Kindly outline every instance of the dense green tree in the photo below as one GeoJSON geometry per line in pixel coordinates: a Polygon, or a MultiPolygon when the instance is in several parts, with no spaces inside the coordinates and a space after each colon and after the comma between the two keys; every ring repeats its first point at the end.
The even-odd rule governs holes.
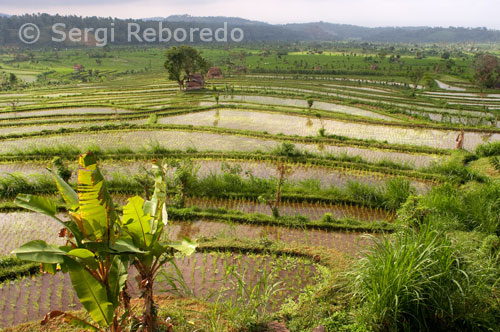
{"type": "Polygon", "coordinates": [[[186,46],[182,46],[178,47],[171,47],[166,53],[165,69],[167,70],[169,79],[177,81],[181,90],[183,89],[185,80],[192,74],[199,71],[204,72],[208,69],[209,66],[207,61],[202,57],[199,51],[192,47],[186,46]]]}
{"type": "Polygon", "coordinates": [[[474,76],[475,82],[480,89],[491,88],[497,84],[499,80],[500,69],[499,65],[498,58],[492,54],[484,53],[476,56],[474,62],[473,66],[474,70],[474,76]]]}
{"type": "Polygon", "coordinates": [[[424,75],[424,70],[421,68],[417,68],[409,73],[409,77],[413,85],[414,90],[415,92],[418,87],[419,82],[421,81],[424,75]]]}
{"type": "Polygon", "coordinates": [[[449,59],[451,55],[450,52],[446,51],[441,55],[442,60],[443,59],[449,59]]]}

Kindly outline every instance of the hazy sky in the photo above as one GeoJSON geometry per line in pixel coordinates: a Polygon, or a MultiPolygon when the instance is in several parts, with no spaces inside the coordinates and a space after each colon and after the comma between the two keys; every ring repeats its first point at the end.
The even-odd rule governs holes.
{"type": "Polygon", "coordinates": [[[162,16],[168,16],[174,14],[189,14],[195,16],[235,16],[272,23],[305,22],[320,21],[368,26],[445,26],[486,27],[500,29],[500,0],[235,0],[229,1],[213,0],[71,0],[0,0],[0,12],[11,14],[18,14],[44,12],[52,14],[72,14],[86,16],[108,16],[122,18],[140,18],[162,16]]]}

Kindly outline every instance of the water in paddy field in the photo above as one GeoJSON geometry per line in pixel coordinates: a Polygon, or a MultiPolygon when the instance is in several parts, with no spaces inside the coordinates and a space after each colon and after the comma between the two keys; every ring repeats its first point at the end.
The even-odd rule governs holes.
{"type": "Polygon", "coordinates": [[[304,230],[300,229],[276,226],[261,226],[242,224],[230,224],[199,220],[191,223],[174,223],[169,229],[168,234],[168,238],[173,239],[181,239],[183,235],[193,238],[205,237],[209,238],[213,237],[247,239],[259,239],[259,238],[283,242],[290,245],[323,247],[336,250],[351,256],[357,256],[369,244],[371,240],[365,236],[367,234],[356,232],[332,232],[310,229],[304,230]]]}
{"type": "MultiPolygon", "coordinates": [[[[233,101],[239,101],[251,103],[256,103],[266,105],[293,106],[297,107],[308,108],[307,100],[295,99],[290,99],[274,97],[260,96],[243,96],[233,95],[231,96],[222,96],[222,100],[229,103],[233,101]]],[[[393,118],[373,112],[372,112],[359,108],[337,104],[330,103],[319,101],[315,101],[312,107],[313,110],[317,110],[332,111],[347,114],[363,116],[379,119],[390,120],[394,120],[393,118]]]]}
{"type": "Polygon", "coordinates": [[[458,87],[451,86],[447,84],[437,80],[435,80],[438,85],[440,89],[448,90],[449,91],[466,91],[466,89],[458,87]]]}
{"type": "MultiPolygon", "coordinates": [[[[274,309],[286,298],[296,296],[305,286],[314,282],[319,276],[315,265],[306,260],[288,257],[280,257],[264,255],[246,255],[226,253],[197,253],[190,257],[176,259],[176,263],[181,272],[183,282],[175,281],[175,289],[161,279],[164,274],[178,279],[179,277],[172,266],[167,265],[157,281],[156,292],[203,297],[209,296],[209,300],[235,298],[237,289],[235,275],[244,278],[249,288],[264,277],[270,282],[279,282],[282,289],[274,298],[276,302],[272,305],[274,309]]],[[[214,237],[235,237],[242,240],[260,238],[264,241],[281,241],[292,245],[309,246],[322,246],[352,255],[357,255],[369,242],[361,233],[330,233],[325,231],[292,229],[283,227],[240,225],[234,225],[205,221],[172,223],[168,227],[167,236],[171,239],[180,239],[186,235],[193,239],[214,237]]],[[[0,284],[0,327],[6,327],[42,318],[48,311],[81,309],[81,307],[67,274],[59,273],[55,275],[38,275],[0,284]]],[[[60,227],[58,223],[47,216],[25,212],[0,214],[0,230],[3,255],[25,243],[35,239],[42,239],[50,243],[62,244],[62,239],[58,237],[60,227]]],[[[131,282],[130,287],[132,295],[138,295],[136,286],[131,282]]],[[[131,281],[135,272],[131,270],[131,281]]],[[[66,218],[60,214],[61,219],[66,218]]]]}
{"type": "MultiPolygon", "coordinates": [[[[300,116],[263,112],[222,109],[188,114],[159,119],[161,123],[191,125],[198,126],[202,125],[207,126],[213,125],[219,127],[234,129],[241,129],[257,131],[265,131],[271,134],[278,134],[306,136],[317,136],[319,129],[324,127],[327,134],[332,134],[366,140],[386,141],[392,144],[401,144],[427,146],[436,148],[453,149],[455,145],[456,131],[379,125],[349,122],[338,120],[325,119],[321,120],[312,116],[308,118],[300,116]]],[[[479,144],[490,141],[500,140],[500,134],[492,134],[473,132],[466,132],[464,148],[472,150],[479,144]]]]}
{"type": "MultiPolygon", "coordinates": [[[[261,226],[241,224],[230,225],[223,223],[205,221],[193,222],[186,222],[175,223],[169,226],[168,233],[170,239],[181,239],[183,235],[195,238],[204,237],[210,237],[218,235],[233,236],[239,238],[251,238],[271,236],[271,239],[284,241],[288,243],[295,242],[305,244],[318,245],[338,250],[350,254],[356,254],[366,242],[362,234],[354,232],[331,232],[316,230],[306,230],[275,226],[261,226]]],[[[47,216],[28,212],[0,213],[0,237],[2,245],[0,255],[6,255],[23,244],[33,240],[40,239],[52,244],[64,245],[64,240],[58,236],[61,227],[56,221],[47,216]]],[[[364,208],[342,207],[345,213],[350,213],[365,216],[365,220],[373,220],[369,218],[387,217],[389,220],[392,216],[381,211],[364,208]]],[[[203,204],[203,199],[189,199],[188,203],[194,200],[203,204]]],[[[326,208],[320,205],[314,208],[318,211],[326,208]]],[[[60,217],[64,220],[66,216],[61,213],[60,217]]],[[[236,200],[231,204],[239,204],[236,200]]],[[[251,210],[252,205],[248,204],[251,210]]],[[[295,208],[291,205],[290,209],[295,208]]],[[[339,213],[344,212],[340,209],[339,213]]]]}
{"type": "MultiPolygon", "coordinates": [[[[224,301],[236,297],[239,289],[236,285],[237,278],[243,279],[249,289],[264,278],[269,282],[278,283],[281,291],[273,296],[272,302],[268,304],[271,310],[276,310],[281,302],[288,297],[295,297],[306,286],[313,283],[319,276],[315,265],[305,260],[294,258],[263,255],[249,255],[214,252],[216,253],[196,253],[189,257],[177,258],[175,262],[181,273],[181,278],[172,265],[167,264],[157,278],[155,290],[155,294],[168,294],[206,298],[210,301],[224,301]],[[180,281],[174,281],[175,287],[164,281],[166,276],[180,281]]],[[[81,305],[71,284],[68,274],[58,273],[54,275],[47,274],[30,277],[0,284],[0,328],[4,328],[35,320],[41,320],[47,312],[55,310],[63,311],[80,309],[81,305]]],[[[134,279],[136,272],[132,268],[129,272],[128,284],[131,295],[136,298],[139,294],[134,279]]]]}
{"type": "MultiPolygon", "coordinates": [[[[280,214],[286,216],[294,216],[298,215],[305,216],[313,220],[321,219],[327,213],[331,213],[333,218],[340,219],[349,218],[367,222],[376,221],[390,221],[395,217],[394,213],[379,209],[359,206],[335,204],[301,203],[295,203],[281,202],[279,206],[280,214]]],[[[199,207],[204,209],[209,208],[222,208],[227,210],[240,211],[246,213],[258,213],[267,215],[271,215],[271,210],[266,204],[245,200],[234,200],[203,198],[187,198],[186,206],[199,207]]]]}
{"type": "Polygon", "coordinates": [[[63,115],[86,114],[102,114],[113,115],[119,113],[130,113],[131,111],[109,108],[91,108],[81,108],[73,108],[51,109],[47,109],[32,111],[15,111],[9,110],[4,112],[0,112],[0,119],[6,119],[10,118],[14,120],[25,117],[31,117],[49,115],[63,115]]]}
{"type": "MultiPolygon", "coordinates": [[[[50,217],[40,214],[25,212],[10,212],[8,213],[0,213],[0,256],[10,255],[11,252],[25,243],[35,240],[43,240],[47,242],[60,245],[64,245],[64,240],[58,237],[58,233],[61,228],[60,224],[50,217]]],[[[64,214],[60,214],[58,217],[65,218],[64,214]]]]}

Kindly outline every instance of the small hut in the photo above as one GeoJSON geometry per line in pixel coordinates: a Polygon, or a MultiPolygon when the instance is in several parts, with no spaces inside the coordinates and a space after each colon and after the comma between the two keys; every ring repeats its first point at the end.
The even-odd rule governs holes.
{"type": "Polygon", "coordinates": [[[84,70],[84,66],[80,64],[74,64],[73,68],[74,72],[80,72],[84,70]]]}
{"type": "Polygon", "coordinates": [[[206,76],[210,79],[214,79],[223,78],[222,70],[218,67],[211,67],[208,72],[206,76]]]}
{"type": "Polygon", "coordinates": [[[189,75],[188,80],[186,83],[186,90],[190,91],[191,90],[199,90],[204,88],[205,82],[203,75],[199,74],[191,74],[193,75],[189,75]]]}

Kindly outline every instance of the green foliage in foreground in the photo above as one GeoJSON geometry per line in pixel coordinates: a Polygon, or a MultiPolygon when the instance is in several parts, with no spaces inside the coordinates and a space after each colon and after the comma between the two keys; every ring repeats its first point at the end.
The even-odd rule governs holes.
{"type": "Polygon", "coordinates": [[[359,261],[349,275],[353,297],[358,306],[358,314],[362,321],[371,326],[377,331],[496,331],[500,326],[500,304],[495,295],[498,290],[498,283],[500,275],[498,257],[487,255],[476,257],[472,260],[470,256],[456,249],[451,239],[428,224],[422,226],[418,231],[410,229],[380,240],[375,240],[373,245],[359,261]]]}
{"type": "Polygon", "coordinates": [[[422,224],[430,223],[443,230],[451,231],[455,230],[468,231],[478,231],[487,234],[495,234],[500,235],[500,182],[496,181],[483,185],[473,186],[470,188],[458,188],[452,185],[448,184],[437,187],[424,196],[411,196],[398,212],[399,221],[404,224],[417,227],[422,224]]]}
{"type": "Polygon", "coordinates": [[[466,163],[470,161],[475,159],[477,156],[470,154],[465,154],[456,150],[451,156],[448,160],[440,163],[436,163],[431,165],[424,170],[426,172],[443,175],[447,180],[447,182],[451,182],[457,184],[462,184],[466,183],[470,181],[487,182],[490,180],[486,177],[478,172],[465,167],[466,163]]]}
{"type": "Polygon", "coordinates": [[[414,332],[429,331],[498,331],[500,327],[500,302],[497,295],[500,290],[500,182],[489,181],[483,184],[471,183],[459,187],[452,184],[437,186],[425,195],[410,195],[398,211],[398,222],[403,225],[390,235],[372,237],[373,243],[346,273],[336,274],[325,287],[306,290],[297,301],[292,301],[282,308],[282,314],[287,321],[289,329],[294,332],[310,330],[320,324],[328,331],[375,331],[379,332],[406,331],[414,332]]]}
{"type": "Polygon", "coordinates": [[[26,194],[18,195],[15,202],[19,206],[48,216],[59,222],[64,229],[66,236],[66,245],[57,247],[40,240],[30,241],[12,252],[20,259],[42,264],[43,270],[53,274],[59,269],[69,274],[74,288],[80,301],[92,318],[92,323],[76,318],[70,314],[55,311],[48,314],[47,319],[62,316],[69,323],[89,330],[98,331],[108,330],[114,332],[123,331],[123,326],[130,311],[129,295],[124,295],[129,267],[134,264],[139,273],[139,288],[145,300],[145,307],[140,323],[143,329],[148,332],[155,331],[157,322],[153,298],[153,285],[157,272],[162,265],[173,258],[174,250],[190,255],[197,246],[188,240],[177,243],[162,243],[160,239],[167,221],[166,206],[166,187],[162,168],[153,162],[153,171],[155,178],[154,194],[149,202],[134,196],[123,208],[123,215],[118,215],[108,191],[103,177],[92,154],[80,155],[79,163],[77,191],[73,190],[56,172],[52,171],[55,182],[69,212],[70,220],[66,222],[58,217],[56,203],[48,198],[26,194]]]}
{"type": "Polygon", "coordinates": [[[500,155],[500,141],[495,141],[497,142],[492,142],[484,144],[479,145],[476,149],[475,152],[478,157],[483,157],[496,156],[500,155]]]}

